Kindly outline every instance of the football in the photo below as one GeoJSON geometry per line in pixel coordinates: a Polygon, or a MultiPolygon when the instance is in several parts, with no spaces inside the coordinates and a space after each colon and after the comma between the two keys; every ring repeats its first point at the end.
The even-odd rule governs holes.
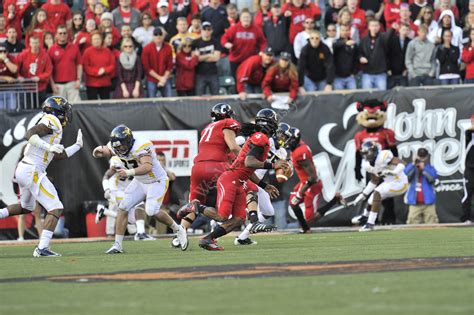
{"type": "Polygon", "coordinates": [[[293,174],[293,169],[292,165],[288,163],[287,166],[288,167],[284,167],[276,169],[276,176],[277,182],[282,183],[287,181],[293,174]]]}

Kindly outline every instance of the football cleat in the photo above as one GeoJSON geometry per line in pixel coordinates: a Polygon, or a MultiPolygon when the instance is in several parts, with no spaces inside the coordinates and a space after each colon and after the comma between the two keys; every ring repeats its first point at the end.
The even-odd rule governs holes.
{"type": "Polygon", "coordinates": [[[249,228],[249,232],[252,234],[266,232],[271,232],[276,230],[278,228],[274,225],[268,225],[258,222],[254,222],[256,223],[251,223],[251,227],[249,228]]]}
{"type": "Polygon", "coordinates": [[[62,256],[62,255],[53,251],[48,248],[40,249],[37,246],[34,250],[33,255],[33,257],[58,257],[62,256]]]}
{"type": "Polygon", "coordinates": [[[175,238],[174,236],[171,242],[171,247],[176,248],[180,248],[180,244],[178,239],[175,235],[175,238]]]}
{"type": "Polygon", "coordinates": [[[255,245],[259,244],[257,242],[250,239],[251,238],[247,238],[243,240],[242,240],[237,237],[236,237],[234,241],[234,245],[238,246],[241,245],[255,245]]]}
{"type": "Polygon", "coordinates": [[[198,200],[195,199],[188,203],[184,205],[178,210],[177,214],[177,218],[179,219],[184,218],[187,214],[192,213],[197,213],[199,204],[200,204],[198,200]]]}
{"type": "Polygon", "coordinates": [[[99,224],[100,220],[104,217],[105,217],[105,207],[102,205],[98,205],[97,207],[97,211],[95,219],[95,223],[98,224],[99,224]]]}
{"type": "Polygon", "coordinates": [[[137,241],[153,241],[157,239],[151,236],[146,233],[136,233],[134,237],[134,240],[137,241]]]}
{"type": "Polygon", "coordinates": [[[363,225],[367,223],[368,217],[363,215],[358,215],[354,217],[353,217],[351,221],[353,225],[363,225]]]}
{"type": "Polygon", "coordinates": [[[302,229],[297,233],[300,234],[310,234],[312,233],[311,229],[308,229],[304,230],[306,229],[302,229]]]}
{"type": "Polygon", "coordinates": [[[116,242],[115,242],[111,248],[104,253],[109,254],[119,254],[124,253],[124,252],[120,244],[116,242]]]}
{"type": "Polygon", "coordinates": [[[359,232],[364,232],[373,231],[374,229],[374,225],[369,223],[366,223],[364,226],[359,229],[359,232]]]}
{"type": "Polygon", "coordinates": [[[218,245],[215,239],[200,239],[199,242],[199,247],[211,251],[220,251],[224,250],[224,247],[218,245]]]}
{"type": "Polygon", "coordinates": [[[184,251],[188,248],[188,239],[187,235],[186,230],[183,226],[179,225],[179,228],[176,234],[176,238],[177,238],[181,247],[181,250],[184,251]]]}

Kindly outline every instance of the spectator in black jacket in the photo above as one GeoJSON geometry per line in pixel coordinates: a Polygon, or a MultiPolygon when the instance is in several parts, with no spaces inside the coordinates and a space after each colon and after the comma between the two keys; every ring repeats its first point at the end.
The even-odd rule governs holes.
{"type": "Polygon", "coordinates": [[[357,70],[359,50],[358,45],[350,38],[351,26],[350,24],[340,25],[340,38],[333,44],[335,72],[334,87],[335,90],[342,90],[347,89],[351,90],[356,89],[356,82],[353,75],[357,70]]]}
{"type": "Polygon", "coordinates": [[[174,11],[170,12],[169,7],[168,1],[164,0],[160,0],[157,5],[158,14],[157,18],[153,21],[152,25],[156,28],[158,27],[162,27],[165,29],[166,33],[165,41],[168,42],[173,36],[177,34],[176,22],[177,18],[181,16],[186,17],[189,11],[189,4],[184,6],[181,11],[174,11]]]}
{"type": "Polygon", "coordinates": [[[441,85],[451,85],[460,84],[460,71],[459,67],[460,51],[458,47],[452,45],[451,43],[453,35],[451,30],[446,29],[442,35],[443,45],[439,45],[436,53],[436,57],[439,63],[440,67],[439,77],[441,85]]]}
{"type": "Polygon", "coordinates": [[[225,6],[221,4],[221,0],[210,0],[209,5],[203,9],[201,13],[202,21],[206,21],[210,22],[213,28],[213,37],[217,39],[220,43],[220,40],[225,31],[226,26],[228,25],[227,14],[225,6]]]}
{"type": "Polygon", "coordinates": [[[371,89],[386,90],[387,84],[387,58],[388,42],[395,32],[392,28],[388,31],[384,33],[380,33],[380,22],[377,20],[371,20],[368,25],[369,32],[367,36],[362,39],[360,43],[360,62],[362,65],[362,89],[371,89]]]}
{"type": "Polygon", "coordinates": [[[331,5],[331,0],[330,2],[324,17],[324,23],[326,30],[328,26],[330,24],[337,24],[339,11],[343,8],[345,4],[345,0],[333,0],[331,5]]]}
{"type": "Polygon", "coordinates": [[[388,83],[389,89],[398,86],[408,86],[408,73],[405,64],[405,56],[408,44],[411,40],[408,36],[410,30],[410,26],[406,24],[401,24],[399,27],[399,33],[391,38],[389,42],[388,51],[388,58],[389,62],[388,67],[389,68],[388,75],[389,73],[388,83]]]}
{"type": "Polygon", "coordinates": [[[289,43],[288,34],[290,22],[289,18],[282,16],[281,11],[281,7],[278,2],[273,4],[271,10],[271,16],[268,20],[264,22],[263,26],[263,30],[264,34],[267,39],[267,46],[272,47],[276,56],[280,55],[281,52],[286,51],[288,52],[290,47],[289,43]]]}
{"type": "Polygon", "coordinates": [[[321,36],[320,32],[315,30],[310,32],[309,43],[302,49],[300,57],[298,61],[298,71],[299,85],[304,87],[305,92],[319,91],[331,91],[334,78],[334,67],[332,54],[327,46],[321,42],[321,36]]]}

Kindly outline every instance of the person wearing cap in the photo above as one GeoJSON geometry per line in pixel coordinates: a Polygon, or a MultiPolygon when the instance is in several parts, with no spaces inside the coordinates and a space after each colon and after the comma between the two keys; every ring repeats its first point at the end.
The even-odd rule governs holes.
{"type": "Polygon", "coordinates": [[[289,38],[288,36],[289,20],[285,17],[282,16],[282,12],[280,4],[276,1],[271,8],[271,13],[270,18],[265,21],[263,25],[263,32],[267,40],[267,46],[272,47],[275,55],[280,55],[281,52],[290,50],[289,38]]]}
{"type": "Polygon", "coordinates": [[[257,28],[252,22],[252,17],[248,9],[242,9],[240,16],[240,22],[237,24],[229,28],[225,34],[221,37],[221,45],[229,50],[229,58],[231,69],[231,74],[235,77],[238,66],[249,57],[257,54],[265,48],[266,44],[266,40],[261,29],[257,28]]]}
{"type": "Polygon", "coordinates": [[[419,148],[416,155],[411,163],[406,166],[404,171],[408,178],[410,184],[406,194],[406,202],[409,206],[407,224],[435,224],[439,222],[436,210],[436,197],[435,184],[438,177],[437,172],[434,167],[430,164],[430,157],[428,151],[424,148],[419,148]]]}
{"type": "Polygon", "coordinates": [[[315,22],[313,18],[311,17],[307,17],[304,22],[304,30],[298,33],[295,38],[293,44],[294,54],[297,60],[298,59],[299,59],[301,52],[301,51],[308,43],[310,35],[309,35],[314,29],[315,31],[315,22]]]}
{"type": "Polygon", "coordinates": [[[162,97],[170,97],[172,93],[171,81],[171,77],[173,69],[173,61],[172,48],[165,40],[166,33],[163,27],[155,27],[153,41],[144,47],[141,57],[144,71],[146,75],[148,97],[152,98],[156,97],[158,90],[162,97]]]}
{"type": "Polygon", "coordinates": [[[131,0],[119,0],[119,6],[112,11],[113,18],[114,24],[117,29],[121,29],[122,25],[130,25],[132,30],[136,29],[139,25],[140,19],[140,12],[136,9],[131,7],[131,0]]]}
{"type": "Polygon", "coordinates": [[[113,17],[112,13],[108,12],[104,12],[101,16],[100,24],[98,28],[100,32],[104,34],[107,33],[111,33],[113,38],[112,42],[112,46],[114,46],[118,45],[121,37],[120,31],[113,25],[113,17]]]}
{"type": "Polygon", "coordinates": [[[460,219],[462,223],[468,224],[472,224],[472,209],[474,193],[474,114],[472,114],[470,118],[471,122],[471,127],[465,131],[465,152],[464,179],[464,195],[462,199],[462,215],[460,219]]]}
{"type": "Polygon", "coordinates": [[[284,16],[290,19],[289,36],[289,40],[292,45],[295,38],[298,33],[304,30],[303,22],[309,17],[313,18],[315,22],[319,19],[321,15],[321,11],[318,5],[312,2],[305,3],[305,0],[292,0],[289,2],[287,2],[283,5],[282,10],[284,16]]]}
{"type": "Polygon", "coordinates": [[[274,61],[273,60],[274,53],[272,47],[267,47],[263,52],[258,55],[252,56],[246,60],[238,67],[236,77],[237,77],[236,84],[236,88],[238,93],[241,100],[246,100],[247,96],[247,93],[262,93],[261,83],[267,71],[274,61]]]}
{"type": "Polygon", "coordinates": [[[162,27],[166,32],[165,41],[169,42],[171,38],[177,34],[177,30],[176,25],[178,17],[186,17],[189,11],[189,3],[183,6],[183,9],[179,11],[169,11],[169,4],[167,0],[162,0],[158,2],[157,7],[158,16],[153,22],[153,26],[158,27],[162,27]]]}
{"type": "MultiPolygon", "coordinates": [[[[5,44],[0,44],[0,78],[1,84],[9,83],[14,82],[17,74],[18,67],[16,64],[15,57],[9,54],[6,48],[5,44]]],[[[16,110],[16,101],[13,93],[7,91],[0,93],[0,110],[4,109],[11,110],[16,110]]]]}
{"type": "Polygon", "coordinates": [[[289,96],[288,103],[295,101],[298,93],[298,73],[296,67],[291,62],[291,54],[287,52],[281,52],[279,61],[277,62],[267,70],[266,74],[262,83],[262,88],[265,98],[268,102],[272,102],[274,99],[274,93],[283,92],[289,92],[289,96]]]}
{"type": "Polygon", "coordinates": [[[202,21],[206,21],[212,24],[213,32],[213,37],[220,41],[221,38],[224,33],[227,26],[227,14],[225,6],[221,4],[221,0],[210,0],[209,5],[204,8],[201,13],[202,21]]]}
{"type": "Polygon", "coordinates": [[[57,27],[61,25],[66,25],[69,30],[72,26],[72,14],[71,10],[68,5],[67,5],[61,0],[50,0],[41,7],[46,11],[48,16],[48,20],[55,32],[57,27]]]}
{"type": "Polygon", "coordinates": [[[196,68],[196,95],[200,96],[205,94],[208,86],[211,95],[219,95],[219,82],[217,62],[220,60],[222,48],[219,42],[213,35],[213,28],[210,22],[204,21],[202,25],[201,37],[193,41],[192,46],[193,50],[198,53],[199,62],[196,68]]]}
{"type": "Polygon", "coordinates": [[[49,49],[48,54],[52,62],[53,68],[53,73],[50,82],[54,95],[65,97],[69,101],[73,103],[81,101],[79,91],[83,72],[81,55],[78,46],[69,42],[67,28],[63,25],[57,28],[55,39],[56,41],[54,45],[49,49]]]}
{"type": "Polygon", "coordinates": [[[299,85],[304,87],[305,92],[322,91],[332,91],[332,86],[334,79],[334,66],[332,54],[330,50],[321,40],[321,32],[314,30],[309,33],[309,43],[302,49],[300,57],[298,61],[298,67],[299,85]]]}

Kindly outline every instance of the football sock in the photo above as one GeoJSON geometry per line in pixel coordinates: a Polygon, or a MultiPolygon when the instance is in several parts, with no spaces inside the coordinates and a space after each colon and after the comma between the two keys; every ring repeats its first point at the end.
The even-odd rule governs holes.
{"type": "Polygon", "coordinates": [[[53,235],[53,231],[51,231],[43,229],[38,247],[39,249],[43,249],[48,247],[49,245],[49,243],[53,235]]]}
{"type": "Polygon", "coordinates": [[[369,215],[369,212],[366,207],[363,211],[363,214],[362,215],[366,217],[370,216],[369,215]]]}
{"type": "Polygon", "coordinates": [[[143,220],[137,220],[136,223],[137,234],[141,234],[145,233],[145,221],[143,220]]]}
{"type": "Polygon", "coordinates": [[[310,229],[305,219],[302,211],[300,207],[298,206],[294,206],[296,207],[292,207],[293,210],[300,224],[300,225],[305,231],[310,229]]]}
{"type": "Polygon", "coordinates": [[[179,230],[179,226],[176,222],[172,221],[174,222],[170,225],[170,227],[173,231],[175,233],[179,230]]]}
{"type": "Polygon", "coordinates": [[[211,239],[216,239],[227,234],[226,230],[219,225],[218,224],[210,234],[208,234],[206,238],[211,239]]]}
{"type": "Polygon", "coordinates": [[[238,237],[238,239],[243,240],[247,239],[248,237],[249,239],[249,233],[250,235],[249,229],[251,226],[251,224],[249,224],[241,233],[238,237]]]}
{"type": "Polygon", "coordinates": [[[254,223],[258,221],[258,216],[257,211],[253,210],[254,211],[249,211],[248,216],[249,221],[252,223],[254,223]]]}
{"type": "Polygon", "coordinates": [[[110,210],[106,208],[104,210],[104,215],[110,217],[116,218],[117,216],[117,212],[112,210],[110,210]]]}
{"type": "Polygon", "coordinates": [[[115,243],[117,243],[121,246],[122,246],[123,238],[124,240],[124,235],[117,235],[116,233],[115,238],[115,243]]]}
{"type": "Polygon", "coordinates": [[[318,211],[321,215],[322,216],[338,202],[338,199],[335,197],[325,205],[317,209],[317,213],[318,211]]]}
{"type": "Polygon", "coordinates": [[[374,225],[378,214],[379,213],[371,211],[369,214],[367,223],[374,225]]]}
{"type": "Polygon", "coordinates": [[[198,213],[202,214],[207,207],[207,206],[199,204],[197,207],[198,208],[197,211],[198,213]]]}
{"type": "Polygon", "coordinates": [[[0,219],[7,218],[9,215],[8,209],[7,208],[3,208],[1,209],[0,210],[0,219]]]}

